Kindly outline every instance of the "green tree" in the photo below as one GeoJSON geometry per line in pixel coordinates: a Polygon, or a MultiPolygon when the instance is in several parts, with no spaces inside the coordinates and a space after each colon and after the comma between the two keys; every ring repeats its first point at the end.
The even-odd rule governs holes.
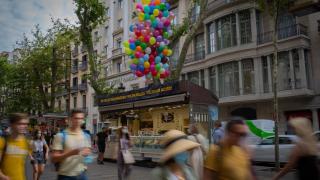
{"type": "Polygon", "coordinates": [[[74,0],[76,7],[75,12],[79,20],[80,26],[79,28],[80,40],[85,47],[87,48],[88,52],[90,70],[90,74],[88,78],[92,87],[97,94],[105,93],[111,90],[113,88],[106,87],[105,81],[101,80],[100,75],[100,70],[101,66],[99,62],[98,63],[98,58],[94,51],[92,35],[92,31],[99,25],[105,21],[105,7],[103,3],[98,0],[74,0]]]}
{"type": "Polygon", "coordinates": [[[257,3],[260,10],[267,13],[270,16],[272,25],[271,25],[273,33],[272,37],[273,41],[273,65],[272,63],[273,69],[273,74],[272,78],[273,88],[273,110],[275,125],[275,155],[276,169],[278,170],[280,169],[279,154],[279,113],[278,92],[278,23],[279,17],[283,11],[288,11],[288,8],[290,0],[257,0],[257,3]]]}

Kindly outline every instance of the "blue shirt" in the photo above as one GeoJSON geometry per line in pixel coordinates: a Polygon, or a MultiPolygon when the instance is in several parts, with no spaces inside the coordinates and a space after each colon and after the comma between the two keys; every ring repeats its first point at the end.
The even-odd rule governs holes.
{"type": "Polygon", "coordinates": [[[213,139],[213,143],[216,144],[218,144],[224,135],[224,131],[222,127],[220,127],[213,130],[213,136],[212,134],[213,139]]]}

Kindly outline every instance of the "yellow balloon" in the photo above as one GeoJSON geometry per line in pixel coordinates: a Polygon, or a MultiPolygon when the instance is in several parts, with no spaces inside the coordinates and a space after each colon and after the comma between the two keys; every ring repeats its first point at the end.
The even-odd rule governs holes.
{"type": "Polygon", "coordinates": [[[172,50],[170,48],[167,53],[167,56],[171,56],[172,54],[172,50]]]}
{"type": "Polygon", "coordinates": [[[132,50],[129,48],[125,48],[125,52],[127,55],[131,55],[132,54],[132,50]]]}
{"type": "Polygon", "coordinates": [[[159,14],[160,13],[158,9],[154,9],[153,13],[155,17],[156,15],[156,18],[159,14]]]}
{"type": "Polygon", "coordinates": [[[142,4],[144,5],[148,5],[150,2],[150,0],[142,0],[142,4]]]}

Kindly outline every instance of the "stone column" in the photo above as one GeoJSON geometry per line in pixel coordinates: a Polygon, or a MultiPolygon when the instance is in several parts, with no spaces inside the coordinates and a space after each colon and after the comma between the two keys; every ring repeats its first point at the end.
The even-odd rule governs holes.
{"type": "Polygon", "coordinates": [[[238,61],[239,71],[239,83],[240,95],[243,95],[244,88],[243,87],[243,82],[242,69],[242,65],[241,61],[242,60],[238,61]]]}
{"type": "Polygon", "coordinates": [[[237,11],[236,16],[236,25],[237,39],[237,45],[239,46],[241,44],[240,31],[240,25],[239,14],[237,11]]]}
{"type": "Polygon", "coordinates": [[[312,109],[312,113],[313,125],[313,130],[315,131],[319,131],[319,120],[318,113],[317,109],[312,109]]]}
{"type": "Polygon", "coordinates": [[[209,68],[205,68],[207,69],[204,69],[204,76],[205,84],[205,88],[210,90],[210,86],[209,77],[210,79],[209,72],[209,68]]]}
{"type": "Polygon", "coordinates": [[[256,16],[256,10],[257,9],[253,8],[249,10],[251,11],[250,12],[251,16],[250,14],[251,20],[250,18],[251,22],[251,26],[252,38],[252,42],[256,44],[257,42],[257,25],[256,21],[257,23],[256,16]]]}
{"type": "Polygon", "coordinates": [[[216,81],[216,94],[219,98],[219,76],[218,69],[218,65],[217,65],[213,68],[215,68],[216,76],[215,75],[216,81]]]}

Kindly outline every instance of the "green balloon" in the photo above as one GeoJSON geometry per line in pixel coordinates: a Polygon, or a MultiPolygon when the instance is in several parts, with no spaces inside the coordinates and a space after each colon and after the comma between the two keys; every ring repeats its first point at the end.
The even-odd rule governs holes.
{"type": "Polygon", "coordinates": [[[161,65],[159,64],[156,65],[156,70],[159,71],[161,70],[161,65]]]}
{"type": "Polygon", "coordinates": [[[145,14],[144,16],[144,20],[149,20],[150,19],[150,15],[149,14],[145,14]]]}
{"type": "Polygon", "coordinates": [[[146,43],[141,43],[141,45],[139,46],[141,46],[144,51],[147,47],[146,43]]]}
{"type": "Polygon", "coordinates": [[[164,11],[166,8],[165,4],[163,3],[161,3],[160,6],[160,10],[164,11]]]}
{"type": "Polygon", "coordinates": [[[155,16],[153,15],[154,14],[150,15],[150,20],[153,21],[155,20],[155,16]]]}
{"type": "Polygon", "coordinates": [[[136,40],[135,43],[136,46],[140,46],[141,42],[138,40],[136,40]]]}

